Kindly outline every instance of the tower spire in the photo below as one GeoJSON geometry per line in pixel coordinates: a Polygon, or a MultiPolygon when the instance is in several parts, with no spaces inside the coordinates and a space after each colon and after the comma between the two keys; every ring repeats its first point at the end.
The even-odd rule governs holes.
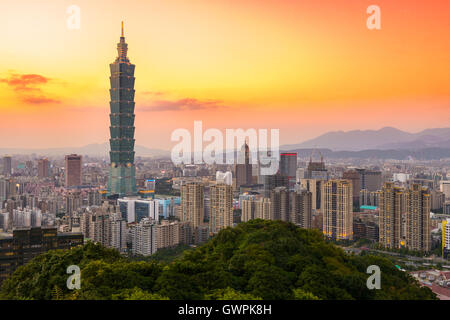
{"type": "Polygon", "coordinates": [[[121,35],[119,43],[117,44],[118,56],[116,60],[116,61],[125,62],[129,62],[129,60],[127,57],[127,49],[128,51],[127,45],[125,41],[124,32],[124,23],[122,20],[121,25],[121,35]]]}

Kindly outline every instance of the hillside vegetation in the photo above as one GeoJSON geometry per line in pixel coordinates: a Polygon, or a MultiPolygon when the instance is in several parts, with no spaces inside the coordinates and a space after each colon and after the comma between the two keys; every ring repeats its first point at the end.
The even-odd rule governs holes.
{"type": "Polygon", "coordinates": [[[0,294],[3,299],[221,299],[406,299],[436,299],[430,289],[421,287],[407,274],[400,271],[387,259],[368,255],[362,256],[350,256],[333,244],[324,242],[319,231],[301,229],[290,223],[277,221],[253,220],[224,230],[204,245],[186,252],[171,262],[163,262],[150,260],[138,261],[123,257],[116,251],[91,243],[69,250],[50,251],[37,257],[26,265],[21,267],[3,284],[0,294]],[[65,271],[69,265],[78,265],[81,269],[81,290],[67,290],[66,283],[68,276],[65,271]],[[378,265],[381,270],[381,290],[370,290],[365,286],[368,276],[366,272],[368,265],[378,265]]]}

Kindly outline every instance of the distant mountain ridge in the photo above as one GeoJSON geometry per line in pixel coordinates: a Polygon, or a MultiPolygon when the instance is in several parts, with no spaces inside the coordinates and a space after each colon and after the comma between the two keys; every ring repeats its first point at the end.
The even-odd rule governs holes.
{"type": "MultiPolygon", "coordinates": [[[[102,156],[109,157],[110,146],[108,142],[101,144],[91,144],[80,147],[51,148],[36,149],[26,148],[0,148],[0,154],[32,154],[41,155],[56,156],[74,153],[77,154],[91,156],[102,156]]],[[[139,145],[135,145],[135,151],[137,156],[149,156],[153,157],[166,156],[170,155],[169,151],[158,149],[153,149],[145,147],[139,145]]]]}
{"type": "Polygon", "coordinates": [[[323,134],[315,138],[296,144],[284,145],[279,148],[282,150],[289,150],[311,148],[323,148],[330,149],[334,151],[358,151],[376,149],[380,150],[399,149],[409,149],[414,150],[426,148],[450,148],[450,128],[441,128],[427,129],[417,133],[410,133],[391,127],[385,127],[379,130],[356,130],[344,132],[345,131],[334,131],[323,134]]]}

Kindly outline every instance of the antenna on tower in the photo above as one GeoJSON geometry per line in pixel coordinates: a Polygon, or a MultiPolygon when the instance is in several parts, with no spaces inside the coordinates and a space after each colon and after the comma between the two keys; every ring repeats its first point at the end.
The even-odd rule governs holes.
{"type": "Polygon", "coordinates": [[[121,37],[124,37],[124,23],[122,20],[121,25],[121,37]]]}

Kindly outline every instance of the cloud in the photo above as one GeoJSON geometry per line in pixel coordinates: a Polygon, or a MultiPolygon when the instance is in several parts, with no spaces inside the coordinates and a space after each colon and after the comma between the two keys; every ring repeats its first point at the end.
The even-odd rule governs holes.
{"type": "Polygon", "coordinates": [[[60,103],[60,101],[55,99],[49,98],[42,96],[29,96],[21,98],[23,101],[30,104],[36,104],[53,103],[60,103]]]}
{"type": "Polygon", "coordinates": [[[197,99],[191,98],[183,98],[185,99],[174,100],[176,101],[164,100],[158,100],[145,107],[141,107],[140,110],[148,112],[167,111],[185,111],[213,109],[222,108],[228,106],[223,105],[223,101],[219,100],[206,100],[202,101],[197,99]]]}
{"type": "Polygon", "coordinates": [[[0,78],[0,83],[5,83],[14,90],[21,100],[26,103],[33,104],[56,103],[61,102],[50,97],[46,97],[41,90],[41,86],[46,85],[51,79],[47,77],[41,75],[35,74],[10,74],[8,78],[0,78]]]}
{"type": "Polygon", "coordinates": [[[144,91],[146,92],[142,92],[142,94],[147,95],[151,95],[160,96],[165,94],[164,92],[160,92],[156,91],[158,92],[150,91],[144,91]]]}
{"type": "Polygon", "coordinates": [[[34,74],[26,74],[20,75],[16,74],[12,74],[9,78],[0,78],[0,82],[6,83],[15,90],[19,91],[41,90],[35,86],[46,84],[50,79],[40,75],[34,74]]]}

